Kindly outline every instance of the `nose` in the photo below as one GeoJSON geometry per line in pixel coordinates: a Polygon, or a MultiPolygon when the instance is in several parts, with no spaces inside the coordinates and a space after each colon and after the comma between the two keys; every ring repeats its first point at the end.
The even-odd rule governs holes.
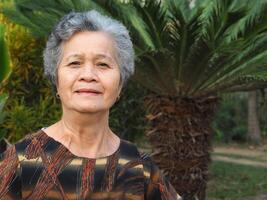
{"type": "Polygon", "coordinates": [[[92,64],[88,63],[83,66],[81,71],[80,72],[79,80],[90,82],[93,81],[97,81],[98,79],[97,71],[96,70],[92,64]]]}

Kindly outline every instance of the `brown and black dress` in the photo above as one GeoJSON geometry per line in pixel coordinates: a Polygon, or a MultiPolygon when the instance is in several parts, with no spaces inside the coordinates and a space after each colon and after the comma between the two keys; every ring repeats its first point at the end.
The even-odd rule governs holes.
{"type": "Polygon", "coordinates": [[[137,200],[141,199],[152,200],[176,200],[180,198],[174,189],[147,155],[139,153],[135,145],[124,140],[120,140],[120,145],[117,151],[111,155],[103,158],[92,159],[75,156],[63,145],[47,135],[41,130],[36,133],[30,135],[16,144],[10,147],[1,155],[0,162],[0,200],[18,199],[37,200],[41,199],[58,200],[81,200],[85,199],[98,200],[137,200]]]}

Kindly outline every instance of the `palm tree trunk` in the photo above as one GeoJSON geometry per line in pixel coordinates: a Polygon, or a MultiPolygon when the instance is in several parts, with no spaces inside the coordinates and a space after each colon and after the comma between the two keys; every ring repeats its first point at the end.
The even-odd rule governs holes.
{"type": "Polygon", "coordinates": [[[248,93],[248,129],[247,138],[248,142],[255,144],[256,144],[260,143],[261,139],[261,134],[259,122],[257,108],[257,93],[256,91],[252,91],[248,93]]]}
{"type": "Polygon", "coordinates": [[[149,129],[147,133],[147,136],[152,145],[153,151],[152,157],[159,167],[163,169],[164,173],[171,181],[177,191],[185,200],[198,199],[202,200],[205,199],[205,192],[208,175],[208,166],[210,162],[210,158],[209,154],[211,150],[211,135],[212,131],[211,124],[217,103],[217,98],[213,97],[202,99],[177,98],[155,95],[151,95],[146,98],[146,103],[148,110],[149,129]]]}

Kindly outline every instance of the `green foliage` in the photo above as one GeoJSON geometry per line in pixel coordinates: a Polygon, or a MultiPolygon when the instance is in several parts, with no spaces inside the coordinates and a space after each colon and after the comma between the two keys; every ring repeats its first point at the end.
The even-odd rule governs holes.
{"type": "Polygon", "coordinates": [[[267,137],[267,119],[266,115],[267,111],[267,98],[266,93],[267,95],[267,90],[265,89],[264,91],[264,89],[260,91],[258,97],[259,97],[258,108],[259,106],[258,112],[260,124],[261,131],[262,137],[266,139],[267,137]]]}
{"type": "MultiPolygon", "coordinates": [[[[0,87],[2,83],[7,77],[8,77],[11,71],[10,64],[10,62],[7,48],[5,40],[5,28],[3,24],[0,24],[0,87]]],[[[0,123],[1,125],[3,121],[5,116],[5,112],[3,112],[3,109],[8,97],[5,93],[0,93],[0,123]]],[[[0,142],[5,135],[2,131],[2,135],[0,131],[0,142]]]]}
{"type": "Polygon", "coordinates": [[[0,113],[1,111],[0,118],[0,125],[3,121],[5,116],[5,113],[3,111],[4,106],[8,98],[9,97],[5,94],[1,94],[0,97],[0,113]]]}
{"type": "MultiPolygon", "coordinates": [[[[136,71],[134,79],[150,90],[157,93],[183,97],[201,97],[215,95],[224,92],[251,90],[258,88],[263,88],[267,86],[267,64],[266,60],[267,50],[267,2],[259,0],[251,1],[246,0],[241,3],[237,0],[216,0],[212,1],[204,0],[196,0],[194,5],[190,5],[188,0],[145,1],[141,0],[127,2],[114,0],[101,1],[63,0],[58,1],[46,0],[35,1],[27,0],[16,0],[4,4],[3,12],[8,18],[28,28],[35,37],[40,38],[46,37],[54,23],[63,15],[71,11],[82,11],[94,9],[123,21],[128,27],[132,36],[136,53],[136,71]]],[[[26,71],[25,66],[23,71],[27,72],[27,77],[33,77],[29,82],[36,95],[42,87],[37,80],[42,80],[41,76],[34,80],[34,75],[29,75],[33,70],[26,71]]],[[[30,106],[32,101],[38,102],[37,96],[30,95],[29,87],[24,87],[17,93],[26,94],[24,102],[30,106]]],[[[245,130],[244,126],[235,130],[231,129],[232,133],[241,138],[245,130]]],[[[28,55],[35,55],[30,60],[41,59],[37,57],[42,53],[32,52],[28,55]]],[[[118,127],[119,122],[112,118],[113,126],[118,127]]],[[[219,134],[222,127],[219,125],[214,126],[219,134]]],[[[221,116],[222,120],[228,121],[226,114],[221,116]]],[[[38,45],[43,44],[42,39],[38,39],[38,45]]],[[[40,73],[41,67],[33,69],[40,73]]],[[[112,111],[113,116],[117,116],[116,112],[112,111]]],[[[227,125],[230,131],[231,125],[227,125]]],[[[34,51],[35,47],[29,50],[34,51]]],[[[40,62],[35,65],[40,66],[40,62]]],[[[9,89],[14,86],[10,85],[9,89]]]]}
{"type": "MultiPolygon", "coordinates": [[[[3,7],[2,12],[12,20],[16,23],[28,28],[35,37],[40,38],[46,37],[50,32],[55,23],[61,17],[67,13],[74,11],[87,11],[93,9],[99,10],[103,13],[107,14],[111,14],[116,17],[124,18],[124,16],[120,15],[121,10],[126,11],[125,4],[118,1],[110,0],[101,1],[97,0],[92,0],[88,1],[82,0],[60,0],[56,1],[52,0],[43,0],[39,1],[25,0],[15,0],[12,2],[6,2],[3,7]]],[[[127,16],[130,16],[132,10],[129,10],[127,16]]],[[[132,20],[135,20],[133,15],[132,20]]]]}
{"type": "Polygon", "coordinates": [[[59,104],[51,103],[51,99],[44,99],[43,100],[41,96],[38,103],[36,103],[31,106],[27,106],[27,103],[25,103],[24,99],[19,100],[19,99],[12,101],[12,108],[8,107],[6,119],[4,124],[4,128],[8,131],[8,139],[14,142],[20,139],[27,134],[35,131],[43,127],[45,127],[56,121],[59,117],[61,113],[60,114],[60,109],[59,104]]]}
{"type": "Polygon", "coordinates": [[[8,52],[5,40],[5,26],[2,24],[0,24],[0,57],[0,83],[6,79],[10,73],[11,72],[10,63],[8,52]]]}
{"type": "Polygon", "coordinates": [[[252,197],[261,194],[267,194],[267,170],[263,168],[260,168],[229,163],[220,162],[214,161],[211,166],[211,176],[210,181],[208,184],[207,195],[207,199],[227,199],[231,200],[256,199],[252,197]]]}
{"type": "Polygon", "coordinates": [[[1,15],[0,17],[0,21],[6,25],[6,27],[8,46],[12,60],[12,68],[13,70],[8,80],[3,83],[1,89],[1,93],[5,93],[8,94],[9,98],[6,103],[5,110],[5,118],[0,126],[0,134],[7,134],[8,139],[12,142],[16,141],[21,138],[26,134],[48,125],[60,117],[60,105],[57,103],[50,86],[43,76],[42,57],[42,51],[44,47],[44,41],[41,39],[37,40],[32,38],[27,29],[11,23],[1,15]]]}
{"type": "MultiPolygon", "coordinates": [[[[213,124],[214,134],[214,140],[218,142],[233,142],[231,141],[240,142],[246,142],[247,138],[247,131],[248,126],[247,122],[248,118],[247,113],[248,106],[248,102],[247,93],[243,92],[238,93],[234,94],[223,95],[220,102],[213,124]]],[[[266,114],[267,108],[266,97],[263,89],[263,93],[258,92],[258,115],[260,122],[261,133],[263,139],[267,137],[267,121],[266,114]]]]}
{"type": "MultiPolygon", "coordinates": [[[[17,134],[12,134],[12,140],[18,140],[21,136],[27,134],[24,132],[28,130],[27,129],[33,125],[34,118],[32,114],[34,113],[33,109],[24,105],[23,102],[14,102],[13,104],[14,108],[10,111],[8,111],[8,117],[6,121],[5,122],[5,128],[13,131],[17,134]]],[[[11,135],[9,135],[9,139],[11,139],[11,135]]]]}
{"type": "Polygon", "coordinates": [[[226,95],[222,97],[218,110],[216,114],[214,122],[213,121],[214,137],[215,141],[222,142],[230,142],[234,141],[239,142],[244,142],[246,141],[247,131],[247,98],[246,94],[242,93],[237,93],[239,94],[226,95]]]}
{"type": "Polygon", "coordinates": [[[138,84],[134,83],[135,82],[130,81],[127,86],[125,91],[123,92],[120,100],[112,107],[110,115],[110,125],[114,132],[122,138],[132,141],[136,141],[140,137],[144,136],[145,124],[145,109],[143,104],[143,100],[147,92],[147,91],[138,84]]]}
{"type": "Polygon", "coordinates": [[[29,28],[33,34],[39,37],[46,36],[55,21],[61,16],[72,10],[81,11],[95,9],[119,19],[127,25],[133,37],[136,56],[137,69],[134,78],[147,88],[157,93],[175,96],[198,97],[216,95],[222,92],[250,90],[266,87],[267,83],[267,64],[266,60],[267,52],[267,2],[260,0],[250,1],[246,0],[241,3],[237,0],[196,0],[192,6],[188,0],[145,1],[141,0],[127,2],[115,0],[102,1],[62,0],[58,1],[46,0],[35,1],[27,0],[14,0],[14,4],[7,3],[2,12],[12,20],[29,28]]]}

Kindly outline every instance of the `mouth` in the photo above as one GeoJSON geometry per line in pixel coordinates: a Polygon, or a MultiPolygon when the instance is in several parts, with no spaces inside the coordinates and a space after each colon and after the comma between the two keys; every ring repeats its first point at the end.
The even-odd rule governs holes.
{"type": "Polygon", "coordinates": [[[75,93],[80,94],[85,94],[98,95],[103,93],[97,90],[91,89],[78,89],[80,90],[76,90],[75,93]]]}

